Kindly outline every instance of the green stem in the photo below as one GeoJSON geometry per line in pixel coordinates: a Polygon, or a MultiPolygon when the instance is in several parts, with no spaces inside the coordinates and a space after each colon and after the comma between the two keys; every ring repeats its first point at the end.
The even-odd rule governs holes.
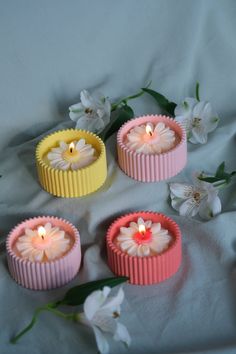
{"type": "Polygon", "coordinates": [[[199,82],[196,82],[196,93],[195,93],[197,101],[200,101],[199,90],[199,86],[200,88],[199,82]]]}
{"type": "Polygon", "coordinates": [[[222,189],[228,185],[228,184],[225,180],[223,181],[215,182],[212,184],[215,188],[220,189],[222,189]]]}
{"type": "MultiPolygon", "coordinates": [[[[141,96],[146,92],[143,91],[141,91],[136,94],[129,96],[126,97],[122,99],[116,103],[112,104],[111,111],[113,111],[117,109],[122,104],[126,105],[129,100],[135,99],[141,96]]],[[[150,84],[151,86],[151,80],[146,87],[144,88],[149,88],[150,84]]]]}
{"type": "Polygon", "coordinates": [[[66,314],[52,307],[51,308],[52,304],[49,304],[44,307],[41,307],[35,310],[35,312],[31,321],[25,328],[9,341],[13,344],[14,344],[25,334],[32,329],[35,324],[37,320],[37,318],[40,312],[44,311],[48,311],[53,313],[58,316],[69,320],[73,320],[75,319],[75,315],[74,313],[66,314]]]}

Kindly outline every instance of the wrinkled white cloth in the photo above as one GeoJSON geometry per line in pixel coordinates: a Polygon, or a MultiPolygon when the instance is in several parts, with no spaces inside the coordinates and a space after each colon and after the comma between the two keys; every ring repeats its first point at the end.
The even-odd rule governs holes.
{"type": "MultiPolygon", "coordinates": [[[[6,2],[1,7],[0,36],[2,40],[0,109],[1,115],[0,146],[8,146],[0,152],[0,241],[4,239],[11,228],[26,218],[38,215],[56,215],[70,220],[80,231],[84,260],[81,270],[74,281],[61,289],[45,292],[30,291],[18,286],[11,278],[7,269],[5,252],[0,253],[0,352],[4,354],[79,353],[93,354],[97,352],[95,341],[89,330],[46,313],[42,313],[34,329],[15,345],[9,344],[9,338],[18,332],[29,323],[35,307],[60,298],[70,286],[112,275],[107,265],[104,241],[107,229],[116,217],[131,211],[148,210],[163,212],[172,217],[180,226],[183,236],[183,261],[179,272],[172,278],[161,284],[147,287],[123,285],[126,298],[122,307],[122,321],[128,328],[133,342],[128,350],[120,343],[110,343],[112,354],[130,353],[137,354],[234,354],[236,350],[236,190],[235,184],[221,192],[222,213],[209,222],[179,216],[170,206],[169,189],[166,181],[158,183],[141,183],[128,178],[119,168],[116,161],[115,134],[107,143],[108,177],[101,189],[92,195],[78,199],[66,199],[56,198],[43,191],[38,184],[34,156],[37,142],[50,131],[45,128],[46,123],[55,129],[73,125],[68,116],[68,107],[77,99],[81,88],[97,88],[114,99],[132,93],[152,79],[152,87],[178,103],[185,97],[193,94],[196,80],[200,81],[200,98],[212,102],[221,119],[218,129],[210,134],[207,145],[188,145],[188,165],[178,176],[172,178],[171,182],[191,182],[192,171],[205,169],[210,174],[224,159],[229,170],[236,169],[235,152],[235,79],[235,17],[236,5],[234,1],[151,1],[139,2],[134,0],[114,2],[103,0],[97,4],[73,0],[66,2],[44,0],[40,2],[6,2]],[[65,124],[56,126],[59,119],[68,120],[65,124]]],[[[146,96],[132,103],[137,115],[160,112],[152,99],[146,96]]]]}

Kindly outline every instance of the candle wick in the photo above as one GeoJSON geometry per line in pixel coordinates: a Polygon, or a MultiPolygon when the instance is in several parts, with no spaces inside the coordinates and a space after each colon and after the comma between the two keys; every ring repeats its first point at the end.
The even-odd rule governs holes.
{"type": "Polygon", "coordinates": [[[41,236],[42,240],[44,240],[44,236],[43,235],[41,236]]]}
{"type": "Polygon", "coordinates": [[[153,134],[150,130],[149,133],[149,135],[151,138],[153,134]]]}
{"type": "Polygon", "coordinates": [[[71,146],[70,151],[70,153],[73,153],[73,148],[71,146]]]}

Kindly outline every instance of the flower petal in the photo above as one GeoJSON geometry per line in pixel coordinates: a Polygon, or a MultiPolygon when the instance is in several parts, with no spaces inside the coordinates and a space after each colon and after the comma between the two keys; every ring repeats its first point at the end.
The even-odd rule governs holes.
{"type": "Polygon", "coordinates": [[[120,341],[124,342],[127,346],[130,346],[131,342],[131,338],[129,333],[127,329],[122,323],[118,322],[117,325],[116,333],[115,333],[114,337],[113,337],[115,341],[120,341]]]}
{"type": "Polygon", "coordinates": [[[199,206],[195,201],[193,198],[185,200],[181,205],[180,204],[179,211],[180,215],[185,216],[191,217],[195,216],[198,212],[199,208],[199,206]]]}
{"type": "Polygon", "coordinates": [[[149,245],[143,244],[142,244],[138,246],[137,249],[137,256],[142,257],[149,256],[150,254],[150,249],[149,245]]]}
{"type": "Polygon", "coordinates": [[[92,292],[86,299],[84,303],[84,312],[88,320],[93,320],[92,319],[95,314],[103,304],[105,302],[106,298],[106,294],[104,295],[103,291],[99,290],[92,292]]]}
{"type": "Polygon", "coordinates": [[[207,134],[203,125],[199,125],[201,126],[195,127],[192,129],[192,134],[196,141],[201,144],[205,144],[207,141],[207,134]]]}
{"type": "Polygon", "coordinates": [[[72,121],[77,122],[81,117],[85,115],[85,113],[82,109],[81,111],[77,113],[78,112],[74,113],[75,112],[69,112],[69,116],[72,121]]]}
{"type": "Polygon", "coordinates": [[[109,310],[100,309],[95,315],[92,320],[93,325],[94,325],[98,328],[104,332],[110,333],[114,335],[117,325],[117,321],[113,315],[109,310]]]}
{"type": "Polygon", "coordinates": [[[199,101],[201,102],[197,102],[195,106],[193,107],[192,114],[193,118],[199,118],[204,119],[204,110],[206,103],[205,101],[199,101]]]}
{"type": "Polygon", "coordinates": [[[171,193],[176,197],[179,198],[183,199],[187,199],[192,196],[193,190],[193,186],[188,184],[182,183],[170,183],[169,185],[171,193]]]}
{"type": "Polygon", "coordinates": [[[145,220],[144,222],[143,218],[139,217],[137,223],[139,225],[145,225],[145,220]]]}
{"type": "Polygon", "coordinates": [[[159,223],[153,223],[151,227],[152,234],[153,233],[158,233],[161,229],[161,224],[159,223]]]}
{"type": "Polygon", "coordinates": [[[117,307],[120,306],[124,299],[124,292],[122,288],[119,288],[119,290],[116,296],[109,298],[102,307],[102,310],[107,309],[105,310],[110,310],[112,312],[116,311],[117,307]]]}
{"type": "Polygon", "coordinates": [[[89,118],[85,115],[84,114],[77,122],[76,127],[77,129],[81,129],[88,130],[92,132],[99,133],[103,130],[105,126],[103,120],[100,118],[99,117],[95,118],[89,118]]]}
{"type": "Polygon", "coordinates": [[[66,144],[64,141],[60,141],[59,144],[59,145],[62,150],[62,151],[66,151],[68,148],[67,142],[66,144]]]}
{"type": "Polygon", "coordinates": [[[170,195],[171,199],[171,205],[173,208],[174,209],[178,211],[179,211],[180,206],[181,206],[184,201],[184,199],[178,198],[176,197],[172,194],[170,195]]]}
{"type": "Polygon", "coordinates": [[[92,327],[94,331],[95,336],[98,349],[101,354],[108,354],[109,352],[109,345],[106,339],[101,330],[96,327],[97,326],[92,326],[92,327]]]}
{"type": "Polygon", "coordinates": [[[177,105],[174,112],[175,116],[181,116],[185,115],[190,112],[191,113],[193,109],[193,108],[197,103],[198,101],[194,98],[190,97],[186,97],[179,105],[177,105]]]}
{"type": "Polygon", "coordinates": [[[91,107],[93,103],[92,101],[93,101],[92,97],[87,90],[82,90],[80,94],[80,97],[82,105],[87,108],[91,108],[91,107]]]}
{"type": "Polygon", "coordinates": [[[125,241],[123,241],[120,245],[120,249],[121,247],[122,251],[127,251],[128,249],[134,247],[132,246],[136,246],[136,245],[135,241],[131,238],[129,240],[125,241]]]}
{"type": "Polygon", "coordinates": [[[81,103],[81,102],[74,104],[69,107],[69,110],[70,112],[79,113],[84,110],[84,108],[81,103]]]}
{"type": "Polygon", "coordinates": [[[86,141],[85,143],[85,139],[79,139],[81,140],[77,141],[75,148],[78,150],[82,149],[85,145],[86,141]]]}
{"type": "Polygon", "coordinates": [[[216,194],[215,197],[206,199],[201,202],[199,209],[199,215],[204,219],[209,220],[215,216],[220,213],[222,208],[220,199],[216,194]]]}
{"type": "Polygon", "coordinates": [[[36,232],[33,230],[29,228],[26,228],[25,231],[25,235],[30,236],[28,237],[32,237],[36,236],[36,232]]]}

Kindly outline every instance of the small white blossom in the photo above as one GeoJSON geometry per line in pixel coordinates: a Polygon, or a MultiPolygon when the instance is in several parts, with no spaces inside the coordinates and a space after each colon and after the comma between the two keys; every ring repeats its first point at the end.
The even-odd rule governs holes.
{"type": "Polygon", "coordinates": [[[120,306],[124,299],[124,293],[121,287],[115,297],[108,297],[108,296],[112,288],[108,287],[104,287],[103,290],[99,290],[95,291],[88,296],[85,301],[84,306],[84,312],[78,315],[78,321],[92,328],[94,332],[96,340],[97,345],[100,353],[105,354],[109,353],[109,345],[105,335],[112,335],[115,341],[120,341],[124,342],[128,347],[131,342],[130,336],[125,326],[118,321],[120,314],[120,306]]]}
{"type": "Polygon", "coordinates": [[[170,188],[171,204],[174,209],[178,211],[180,215],[192,217],[198,214],[204,219],[208,220],[212,218],[221,212],[221,202],[218,196],[218,190],[211,184],[200,180],[196,177],[195,184],[191,185],[183,183],[170,183],[170,188]]]}
{"type": "Polygon", "coordinates": [[[76,128],[81,129],[87,130],[96,133],[100,133],[110,121],[111,107],[110,101],[106,97],[99,93],[92,95],[86,90],[82,90],[80,94],[80,100],[82,101],[69,107],[69,115],[71,119],[76,122],[76,128]]]}
{"type": "Polygon", "coordinates": [[[199,101],[194,98],[186,98],[182,103],[175,108],[175,120],[182,124],[186,130],[189,141],[194,144],[205,144],[207,141],[207,135],[211,132],[216,129],[219,121],[219,118],[217,114],[212,108],[211,103],[203,101],[199,101]]]}

